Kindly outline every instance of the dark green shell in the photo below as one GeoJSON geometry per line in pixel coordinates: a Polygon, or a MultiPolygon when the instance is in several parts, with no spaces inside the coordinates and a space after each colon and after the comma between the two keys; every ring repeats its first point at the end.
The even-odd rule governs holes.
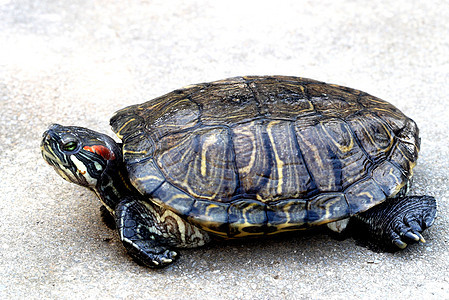
{"type": "Polygon", "coordinates": [[[250,76],[233,78],[185,87],[139,105],[130,106],[117,112],[111,120],[112,128],[123,141],[123,153],[131,181],[139,191],[153,201],[175,212],[208,231],[228,237],[274,233],[304,228],[345,218],[366,210],[395,195],[410,180],[419,150],[418,128],[414,122],[389,103],[360,91],[303,78],[281,76],[263,77],[250,76]]]}

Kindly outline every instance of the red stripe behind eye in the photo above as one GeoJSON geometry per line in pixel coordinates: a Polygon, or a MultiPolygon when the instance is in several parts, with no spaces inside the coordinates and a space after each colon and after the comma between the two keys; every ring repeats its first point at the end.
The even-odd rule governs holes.
{"type": "Polygon", "coordinates": [[[111,150],[106,147],[102,145],[95,145],[91,146],[84,146],[83,149],[90,152],[95,153],[101,156],[106,160],[113,160],[115,159],[115,155],[114,154],[111,150]]]}

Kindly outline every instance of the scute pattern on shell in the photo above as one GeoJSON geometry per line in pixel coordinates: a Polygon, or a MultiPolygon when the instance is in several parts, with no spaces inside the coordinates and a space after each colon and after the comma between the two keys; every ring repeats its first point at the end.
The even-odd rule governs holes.
{"type": "Polygon", "coordinates": [[[247,76],[188,86],[139,105],[130,106],[117,112],[111,120],[112,128],[123,141],[123,153],[131,181],[141,193],[149,196],[153,201],[178,213],[206,230],[229,237],[245,235],[276,233],[338,220],[366,210],[399,192],[411,177],[419,149],[418,130],[415,123],[386,101],[357,90],[298,77],[278,76],[247,76]]]}

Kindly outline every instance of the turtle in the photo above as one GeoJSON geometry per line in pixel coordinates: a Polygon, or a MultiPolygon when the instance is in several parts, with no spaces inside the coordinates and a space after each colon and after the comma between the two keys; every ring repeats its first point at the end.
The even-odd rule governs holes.
{"type": "Polygon", "coordinates": [[[109,136],[86,128],[53,124],[43,134],[41,149],[43,157],[64,179],[94,191],[103,204],[105,221],[112,221],[127,252],[136,262],[152,268],[160,268],[169,265],[179,257],[177,249],[199,247],[215,240],[262,237],[323,226],[342,234],[352,227],[360,229],[369,240],[387,249],[404,249],[410,243],[425,242],[422,232],[433,224],[438,209],[433,196],[407,196],[420,146],[419,130],[415,122],[390,103],[359,90],[301,77],[287,76],[240,76],[217,81],[186,86],[141,104],[129,106],[117,111],[110,120],[111,128],[122,142],[116,142],[109,136]]]}

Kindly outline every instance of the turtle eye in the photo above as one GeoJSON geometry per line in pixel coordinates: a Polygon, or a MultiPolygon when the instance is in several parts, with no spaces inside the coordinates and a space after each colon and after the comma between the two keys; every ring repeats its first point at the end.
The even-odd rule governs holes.
{"type": "Polygon", "coordinates": [[[78,143],[74,141],[70,141],[66,143],[62,146],[62,148],[65,152],[66,151],[70,152],[75,150],[77,148],[78,144],[78,143]]]}

